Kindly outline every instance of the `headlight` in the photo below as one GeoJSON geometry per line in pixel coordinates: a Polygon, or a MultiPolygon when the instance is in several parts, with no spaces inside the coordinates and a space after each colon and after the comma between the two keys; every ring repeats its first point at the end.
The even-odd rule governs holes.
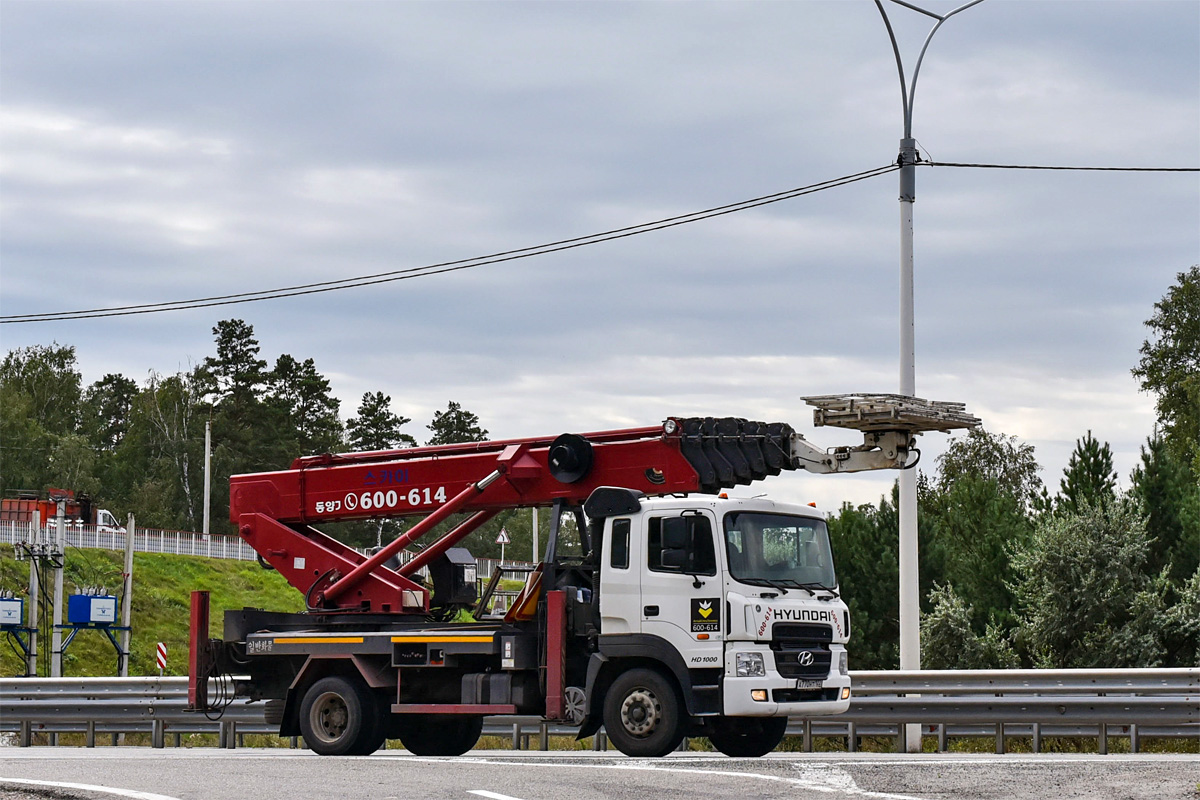
{"type": "Polygon", "coordinates": [[[738,677],[753,677],[766,675],[763,657],[761,653],[753,652],[748,653],[739,651],[736,655],[736,673],[738,677]]]}
{"type": "Polygon", "coordinates": [[[839,672],[843,675],[848,675],[848,653],[845,651],[841,651],[839,658],[839,672]]]}

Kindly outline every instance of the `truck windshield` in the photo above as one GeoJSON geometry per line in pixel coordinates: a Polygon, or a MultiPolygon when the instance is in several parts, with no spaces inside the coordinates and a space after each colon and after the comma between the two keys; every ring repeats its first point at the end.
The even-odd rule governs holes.
{"type": "Polygon", "coordinates": [[[837,585],[825,521],[816,518],[757,512],[736,512],[725,515],[724,527],[729,570],[733,578],[745,583],[774,586],[781,588],[836,589],[837,585]]]}

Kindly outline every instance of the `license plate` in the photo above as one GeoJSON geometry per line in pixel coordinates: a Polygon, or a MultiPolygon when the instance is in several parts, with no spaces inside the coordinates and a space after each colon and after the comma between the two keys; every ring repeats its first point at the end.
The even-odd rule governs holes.
{"type": "Polygon", "coordinates": [[[823,681],[813,680],[797,679],[796,689],[819,689],[823,688],[823,681]]]}

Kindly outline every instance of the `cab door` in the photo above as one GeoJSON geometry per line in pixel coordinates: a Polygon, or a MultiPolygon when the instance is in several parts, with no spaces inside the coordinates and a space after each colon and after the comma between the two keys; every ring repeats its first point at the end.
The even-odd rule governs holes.
{"type": "Polygon", "coordinates": [[[724,605],[716,557],[715,526],[712,516],[704,511],[647,513],[644,518],[644,547],[641,552],[641,628],[643,633],[660,636],[675,646],[689,668],[721,666],[724,605]]]}
{"type": "Polygon", "coordinates": [[[602,634],[621,634],[634,633],[640,631],[641,613],[641,588],[639,578],[641,565],[637,555],[641,541],[640,518],[621,517],[609,519],[606,523],[607,528],[602,545],[600,608],[602,634]]]}

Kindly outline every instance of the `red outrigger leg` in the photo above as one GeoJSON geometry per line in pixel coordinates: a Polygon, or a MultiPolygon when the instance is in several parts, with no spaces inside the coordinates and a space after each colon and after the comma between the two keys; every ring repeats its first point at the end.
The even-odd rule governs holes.
{"type": "Polygon", "coordinates": [[[546,625],[547,637],[546,660],[546,719],[560,720],[565,718],[564,685],[565,674],[566,636],[565,592],[561,589],[546,592],[546,625]]]}
{"type": "Polygon", "coordinates": [[[207,694],[208,680],[213,664],[213,657],[209,639],[210,609],[210,599],[208,591],[192,591],[191,602],[189,636],[188,711],[205,711],[208,706],[207,694]]]}

